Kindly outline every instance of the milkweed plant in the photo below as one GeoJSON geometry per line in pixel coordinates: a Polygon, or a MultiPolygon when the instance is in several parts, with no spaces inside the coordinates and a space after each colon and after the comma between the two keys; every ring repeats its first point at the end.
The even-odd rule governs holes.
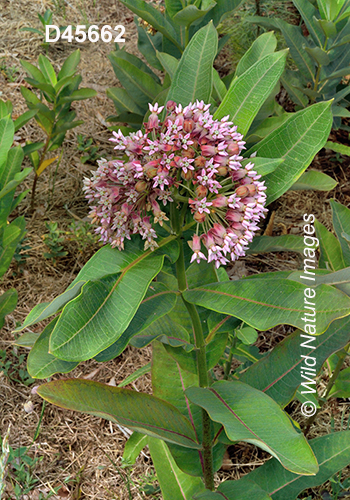
{"type": "MultiPolygon", "coordinates": [[[[302,360],[301,335],[305,336],[304,301],[312,285],[301,283],[299,270],[257,274],[231,281],[224,267],[247,253],[290,250],[303,252],[303,236],[256,236],[269,204],[300,182],[309,183],[306,168],[327,140],[332,121],[331,102],[321,102],[290,114],[286,121],[269,129],[264,138],[255,140],[250,131],[266,118],[266,111],[285,67],[286,50],[275,52],[276,40],[273,32],[261,35],[241,60],[228,89],[212,69],[219,37],[211,22],[193,34],[178,63],[172,65],[170,88],[150,104],[141,129],[129,134],[113,131],[110,159],[99,159],[97,169],[83,182],[96,230],[104,244],[88,262],[67,289],[50,303],[37,304],[17,331],[26,330],[16,343],[32,347],[28,357],[28,371],[33,378],[46,379],[57,373],[70,373],[80,362],[92,359],[101,362],[116,360],[129,344],[139,349],[152,345],[152,362],[128,377],[119,387],[80,378],[62,378],[41,384],[36,392],[44,399],[59,406],[105,418],[134,431],[125,447],[124,462],[132,465],[143,448],[148,445],[164,500],[197,499],[255,499],[292,500],[307,488],[322,484],[349,463],[350,431],[335,432],[309,441],[301,428],[284,409],[291,401],[317,397],[300,393],[302,360]],[[218,481],[216,477],[227,447],[243,441],[258,446],[274,457],[239,480],[218,481]],[[260,333],[280,324],[291,325],[295,330],[264,357],[254,345],[260,333]],[[123,387],[150,369],[152,380],[152,395],[123,387]],[[28,336],[31,325],[53,317],[34,342],[28,336]],[[250,146],[245,149],[246,137],[250,137],[250,146]]],[[[333,274],[341,268],[327,264],[323,241],[331,235],[319,235],[323,269],[312,286],[317,291],[312,355],[316,375],[329,357],[346,348],[350,340],[349,327],[350,297],[333,274]]],[[[341,238],[350,216],[335,203],[335,228],[341,238]]],[[[345,245],[338,250],[344,252],[343,268],[348,258],[345,245]]],[[[329,182],[329,176],[315,174],[318,180],[329,182]]]]}

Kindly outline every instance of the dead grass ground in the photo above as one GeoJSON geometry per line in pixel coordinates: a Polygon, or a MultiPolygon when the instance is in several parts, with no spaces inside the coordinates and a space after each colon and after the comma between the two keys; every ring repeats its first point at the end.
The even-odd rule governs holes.
{"type": "MultiPolygon", "coordinates": [[[[100,42],[96,44],[59,43],[49,48],[48,56],[57,70],[72,50],[81,47],[81,61],[79,69],[83,77],[83,86],[94,88],[98,93],[95,99],[74,104],[79,119],[84,119],[84,124],[68,134],[61,163],[57,172],[53,202],[48,206],[48,195],[52,186],[53,170],[44,173],[38,184],[35,213],[29,214],[29,197],[21,205],[19,213],[25,215],[28,229],[26,261],[22,268],[12,266],[2,283],[3,289],[15,287],[19,295],[18,308],[8,317],[0,339],[0,349],[5,350],[14,362],[24,350],[18,349],[12,355],[13,330],[37,303],[51,300],[65,289],[85,263],[89,255],[79,253],[76,245],[67,243],[68,255],[53,265],[52,261],[43,259],[45,222],[55,220],[64,231],[73,220],[83,220],[89,212],[81,191],[82,179],[93,166],[81,164],[77,144],[77,133],[93,138],[101,155],[111,155],[109,133],[106,129],[105,118],[114,111],[112,102],[105,95],[106,88],[116,85],[116,80],[107,56],[114,46],[100,42]]],[[[30,446],[30,457],[40,457],[31,474],[38,482],[24,498],[36,500],[47,497],[51,489],[61,486],[60,493],[51,498],[86,499],[128,499],[124,473],[110,462],[120,467],[126,437],[118,427],[100,419],[63,410],[50,405],[46,406],[38,438],[32,443],[42,409],[42,400],[30,391],[32,387],[14,381],[0,373],[0,434],[4,434],[8,424],[12,424],[10,443],[12,447],[30,446]],[[32,400],[35,409],[30,413],[24,412],[24,404],[32,400]]],[[[54,22],[61,25],[94,23],[103,24],[123,24],[126,28],[126,49],[132,52],[136,50],[136,39],[132,14],[116,1],[76,0],[33,1],[27,0],[0,0],[0,59],[9,67],[14,66],[19,70],[12,83],[3,71],[0,75],[1,98],[13,101],[15,115],[22,113],[26,108],[19,90],[25,76],[19,63],[22,58],[34,64],[42,50],[38,36],[18,31],[23,26],[39,27],[37,12],[43,13],[49,7],[55,11],[54,22]]],[[[331,225],[329,198],[334,197],[346,205],[350,205],[349,161],[343,158],[334,161],[335,155],[323,150],[314,161],[313,166],[327,172],[338,180],[338,187],[331,193],[289,192],[274,204],[275,215],[273,234],[290,233],[297,234],[302,231],[302,213],[312,213],[330,229],[331,225]]],[[[117,359],[102,365],[92,361],[81,364],[70,376],[87,376],[100,381],[118,383],[135,370],[150,361],[150,348],[139,350],[129,348],[117,359]]],[[[230,269],[232,274],[241,275],[285,269],[296,269],[301,265],[297,254],[283,253],[260,256],[248,256],[230,269]]],[[[263,462],[268,455],[252,446],[240,445],[231,450],[225,461],[225,467],[217,475],[216,479],[237,478],[263,462]]],[[[151,462],[145,449],[145,455],[138,458],[136,466],[128,472],[132,499],[146,498],[144,483],[153,481],[154,473],[151,462]]],[[[341,415],[344,407],[344,422],[349,418],[349,406],[342,403],[335,406],[330,404],[324,408],[311,434],[315,436],[329,432],[332,417],[337,431],[340,427],[341,415]]],[[[280,327],[259,336],[259,347],[267,351],[289,333],[291,329],[280,327]]],[[[27,139],[38,140],[41,136],[35,124],[31,122],[17,134],[16,140],[20,143],[27,139]]],[[[150,392],[150,377],[146,375],[133,384],[135,389],[150,392]]],[[[14,498],[9,478],[5,500],[14,498]]],[[[299,406],[295,405],[293,417],[300,421],[299,406]]],[[[25,186],[30,189],[32,180],[29,176],[25,186]]],[[[318,499],[316,491],[310,494],[318,499]]],[[[220,64],[226,68],[225,60],[220,64]]]]}

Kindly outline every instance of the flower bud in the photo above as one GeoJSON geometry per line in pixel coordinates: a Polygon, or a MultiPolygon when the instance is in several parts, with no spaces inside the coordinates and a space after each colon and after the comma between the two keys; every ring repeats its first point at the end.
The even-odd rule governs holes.
{"type": "Polygon", "coordinates": [[[157,128],[158,128],[159,123],[159,119],[157,113],[151,113],[148,120],[147,125],[147,129],[150,130],[157,128]]]}
{"type": "Polygon", "coordinates": [[[195,190],[195,192],[198,198],[200,199],[206,197],[208,191],[207,187],[202,185],[198,185],[195,190]]]}
{"type": "Polygon", "coordinates": [[[206,163],[206,159],[202,156],[199,156],[195,159],[194,164],[195,166],[201,168],[203,168],[204,167],[206,163]]]}
{"type": "Polygon", "coordinates": [[[243,198],[249,195],[249,189],[245,186],[242,185],[238,187],[235,192],[236,192],[237,196],[243,198]]]}
{"type": "Polygon", "coordinates": [[[195,154],[195,151],[192,149],[188,149],[184,151],[183,152],[183,156],[190,159],[194,158],[195,154]]]}
{"type": "Polygon", "coordinates": [[[171,112],[175,110],[176,104],[174,101],[169,100],[166,105],[167,112],[168,111],[172,111],[171,112]]]}
{"type": "Polygon", "coordinates": [[[152,178],[156,176],[158,171],[159,161],[160,160],[152,160],[145,165],[144,170],[146,174],[149,178],[152,178]]]}
{"type": "Polygon", "coordinates": [[[193,171],[191,170],[187,170],[187,172],[182,171],[181,176],[183,179],[187,181],[192,179],[193,177],[193,171]]]}
{"type": "Polygon", "coordinates": [[[217,171],[219,176],[223,176],[223,177],[227,175],[228,170],[227,167],[221,166],[219,167],[218,167],[217,171]]]}
{"type": "Polygon", "coordinates": [[[187,133],[190,133],[193,129],[194,125],[194,121],[191,119],[185,119],[184,122],[183,126],[183,130],[187,133]]]}
{"type": "Polygon", "coordinates": [[[147,185],[146,181],[142,180],[140,180],[136,183],[135,188],[135,190],[139,193],[140,193],[146,190],[147,186],[147,185]]]}
{"type": "Polygon", "coordinates": [[[228,205],[228,201],[226,197],[222,195],[218,195],[212,202],[212,206],[216,208],[222,208],[227,206],[228,205]]]}
{"type": "Polygon", "coordinates": [[[197,210],[193,216],[195,221],[199,223],[203,223],[205,221],[206,217],[206,213],[199,213],[197,210]]]}
{"type": "Polygon", "coordinates": [[[234,141],[230,142],[229,141],[227,148],[227,152],[232,155],[237,155],[239,152],[240,151],[237,142],[232,142],[234,141]]]}
{"type": "Polygon", "coordinates": [[[201,149],[203,156],[209,157],[207,156],[213,156],[216,154],[217,150],[215,146],[209,145],[201,145],[201,149]]]}

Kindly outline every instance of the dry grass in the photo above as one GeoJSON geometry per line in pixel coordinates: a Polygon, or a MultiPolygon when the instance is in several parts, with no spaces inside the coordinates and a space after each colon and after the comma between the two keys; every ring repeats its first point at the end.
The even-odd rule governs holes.
{"type": "MultiPolygon", "coordinates": [[[[18,307],[7,319],[0,338],[0,349],[6,350],[10,358],[16,359],[23,349],[12,355],[14,336],[11,332],[37,303],[51,300],[65,290],[87,260],[87,255],[80,255],[72,243],[68,255],[58,261],[56,265],[42,257],[45,246],[42,239],[47,221],[57,221],[61,230],[66,230],[72,220],[84,220],[89,210],[81,192],[82,179],[93,165],[82,165],[77,147],[77,133],[93,138],[103,156],[112,155],[104,117],[114,113],[113,103],[106,97],[105,89],[118,84],[106,55],[113,49],[112,44],[97,43],[71,44],[61,42],[50,46],[48,56],[55,68],[59,68],[66,57],[79,46],[82,51],[79,70],[83,77],[83,86],[94,88],[98,93],[95,99],[74,104],[79,119],[84,119],[84,124],[67,135],[62,160],[57,173],[53,202],[48,206],[48,196],[52,186],[53,168],[39,179],[35,213],[29,214],[29,197],[20,205],[19,214],[26,216],[27,226],[28,257],[22,269],[12,266],[2,283],[3,290],[15,286],[19,295],[18,307]]],[[[38,484],[26,498],[36,500],[49,494],[51,488],[61,486],[60,493],[51,498],[86,499],[128,499],[127,489],[118,470],[111,461],[120,466],[126,438],[118,427],[100,419],[63,410],[50,405],[46,406],[38,438],[32,442],[38,424],[43,402],[26,385],[9,380],[4,374],[0,374],[0,434],[4,434],[8,424],[12,423],[10,442],[12,447],[30,446],[29,456],[41,458],[32,473],[38,484]],[[24,404],[31,400],[35,409],[30,413],[24,412],[24,404]]],[[[18,115],[25,111],[25,105],[19,89],[25,75],[19,63],[22,58],[34,63],[43,50],[37,35],[17,31],[24,26],[39,27],[37,12],[44,13],[47,8],[56,9],[53,22],[60,25],[93,23],[126,25],[126,49],[132,52],[136,52],[136,39],[132,14],[117,2],[86,0],[55,0],[55,4],[46,1],[12,0],[0,0],[0,58],[9,66],[19,68],[15,81],[10,81],[0,72],[1,99],[11,99],[14,106],[14,114],[18,115]]],[[[332,155],[322,152],[313,164],[314,168],[321,168],[337,178],[340,184],[332,194],[306,192],[288,193],[274,204],[275,216],[273,234],[302,233],[302,213],[312,213],[330,229],[330,209],[328,201],[332,195],[347,206],[350,201],[348,179],[349,163],[330,163],[332,155]]],[[[89,376],[98,381],[118,383],[135,370],[148,362],[151,356],[150,348],[139,350],[129,347],[117,359],[101,365],[92,360],[81,364],[69,376],[89,376]]],[[[229,272],[233,275],[240,276],[261,272],[300,268],[300,258],[291,252],[259,256],[249,256],[237,263],[229,272]]],[[[230,450],[225,462],[225,469],[216,474],[216,481],[229,478],[238,478],[267,459],[268,455],[252,446],[241,444],[230,450]]],[[[128,474],[133,499],[147,498],[142,489],[143,480],[154,473],[147,449],[128,474]]],[[[328,404],[323,409],[311,433],[312,437],[328,433],[333,416],[337,431],[340,425],[343,404],[328,404]]],[[[279,327],[259,335],[258,347],[264,351],[269,350],[293,330],[288,327],[279,327]]],[[[43,136],[34,123],[30,122],[17,134],[16,141],[22,144],[26,138],[36,142],[43,136]]],[[[150,376],[146,375],[133,384],[135,390],[151,392],[150,376]]],[[[299,406],[293,403],[293,417],[300,421],[299,406]]],[[[7,499],[13,499],[10,481],[7,479],[7,499]]],[[[25,182],[27,188],[31,187],[32,177],[25,182]]],[[[223,59],[219,67],[227,67],[223,59]]],[[[40,331],[41,327],[34,327],[33,331],[40,331]]]]}

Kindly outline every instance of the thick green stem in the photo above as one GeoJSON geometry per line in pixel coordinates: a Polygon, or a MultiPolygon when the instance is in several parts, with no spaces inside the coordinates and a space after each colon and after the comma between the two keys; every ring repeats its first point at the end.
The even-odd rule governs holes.
{"type": "MultiPolygon", "coordinates": [[[[206,358],[206,346],[202,326],[198,312],[195,306],[184,299],[183,295],[181,295],[191,319],[195,341],[197,356],[197,363],[199,382],[200,387],[209,387],[209,382],[206,358]]],[[[202,440],[203,456],[204,481],[207,489],[214,490],[213,458],[212,453],[211,421],[207,412],[202,408],[202,416],[203,436],[202,440]]],[[[176,271],[179,290],[182,294],[187,288],[187,283],[185,269],[183,242],[181,234],[180,219],[178,211],[175,206],[171,213],[171,221],[173,230],[177,232],[180,249],[179,257],[176,263],[176,271]]]]}

